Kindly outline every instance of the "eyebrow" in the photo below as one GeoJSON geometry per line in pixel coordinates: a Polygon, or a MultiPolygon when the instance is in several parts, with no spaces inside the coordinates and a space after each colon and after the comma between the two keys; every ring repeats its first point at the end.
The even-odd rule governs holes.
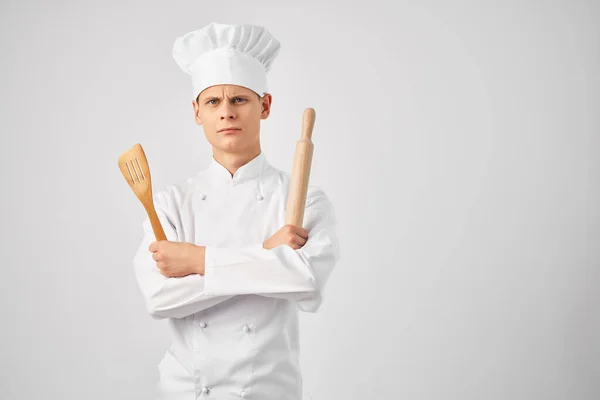
{"type": "MultiPolygon", "coordinates": [[[[215,99],[221,99],[221,97],[217,96],[210,96],[203,98],[202,102],[203,101],[204,102],[215,99]]],[[[238,94],[228,97],[230,98],[246,98],[249,96],[242,94],[238,94]]]]}

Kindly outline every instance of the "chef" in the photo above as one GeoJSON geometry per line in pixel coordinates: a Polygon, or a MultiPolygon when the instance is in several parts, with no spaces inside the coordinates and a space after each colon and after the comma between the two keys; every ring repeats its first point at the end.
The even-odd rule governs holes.
{"type": "Polygon", "coordinates": [[[299,363],[299,311],[316,312],[323,302],[325,285],[339,257],[334,208],[324,191],[313,185],[309,185],[302,228],[284,224],[290,175],[270,165],[260,146],[260,121],[270,115],[272,95],[268,93],[266,76],[280,49],[280,42],[262,26],[211,24],[177,38],[173,48],[173,56],[178,66],[191,76],[193,91],[192,100],[195,122],[202,127],[213,154],[208,166],[193,176],[154,193],[154,205],[168,240],[156,241],[149,219],[142,223],[144,236],[133,260],[134,272],[148,312],[154,319],[167,319],[172,333],[172,341],[159,364],[158,399],[213,399],[302,400],[302,376],[299,363]]]}

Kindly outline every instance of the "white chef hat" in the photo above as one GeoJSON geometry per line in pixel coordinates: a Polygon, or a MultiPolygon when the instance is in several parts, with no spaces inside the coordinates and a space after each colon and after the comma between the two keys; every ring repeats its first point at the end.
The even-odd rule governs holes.
{"type": "Polygon", "coordinates": [[[173,57],[181,69],[192,76],[193,96],[194,100],[205,88],[220,84],[228,84],[237,85],[249,88],[261,96],[268,92],[266,77],[280,49],[280,42],[265,28],[260,26],[247,24],[231,25],[212,22],[200,29],[188,33],[176,39],[173,48],[173,57]]]}

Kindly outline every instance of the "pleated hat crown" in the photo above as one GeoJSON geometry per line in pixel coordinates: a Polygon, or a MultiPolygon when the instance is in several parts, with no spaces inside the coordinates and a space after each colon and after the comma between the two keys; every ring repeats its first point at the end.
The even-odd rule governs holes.
{"type": "Polygon", "coordinates": [[[268,92],[267,75],[271,68],[274,60],[280,51],[280,43],[265,27],[248,24],[222,24],[213,22],[200,29],[188,33],[176,39],[173,48],[173,57],[181,69],[191,75],[194,99],[205,89],[211,86],[222,84],[229,84],[242,86],[252,90],[261,96],[268,92]]]}

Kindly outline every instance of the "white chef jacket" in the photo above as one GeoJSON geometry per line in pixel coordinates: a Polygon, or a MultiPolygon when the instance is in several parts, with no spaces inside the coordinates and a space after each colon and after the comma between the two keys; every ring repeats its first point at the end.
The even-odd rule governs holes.
{"type": "Polygon", "coordinates": [[[269,165],[263,152],[238,169],[232,177],[230,172],[213,158],[206,169],[181,183],[167,186],[154,194],[155,207],[168,240],[205,246],[205,275],[194,274],[178,278],[168,278],[160,274],[148,246],[156,240],[148,218],[142,223],[144,237],[133,259],[135,275],[149,314],[156,319],[168,319],[172,335],[172,342],[159,364],[157,391],[159,399],[215,399],[302,400],[302,378],[299,363],[299,338],[298,311],[316,312],[322,303],[324,287],[339,257],[339,249],[333,205],[324,192],[311,184],[308,189],[303,226],[310,234],[303,248],[295,250],[286,244],[267,250],[261,245],[284,225],[290,175],[269,165]]]}

